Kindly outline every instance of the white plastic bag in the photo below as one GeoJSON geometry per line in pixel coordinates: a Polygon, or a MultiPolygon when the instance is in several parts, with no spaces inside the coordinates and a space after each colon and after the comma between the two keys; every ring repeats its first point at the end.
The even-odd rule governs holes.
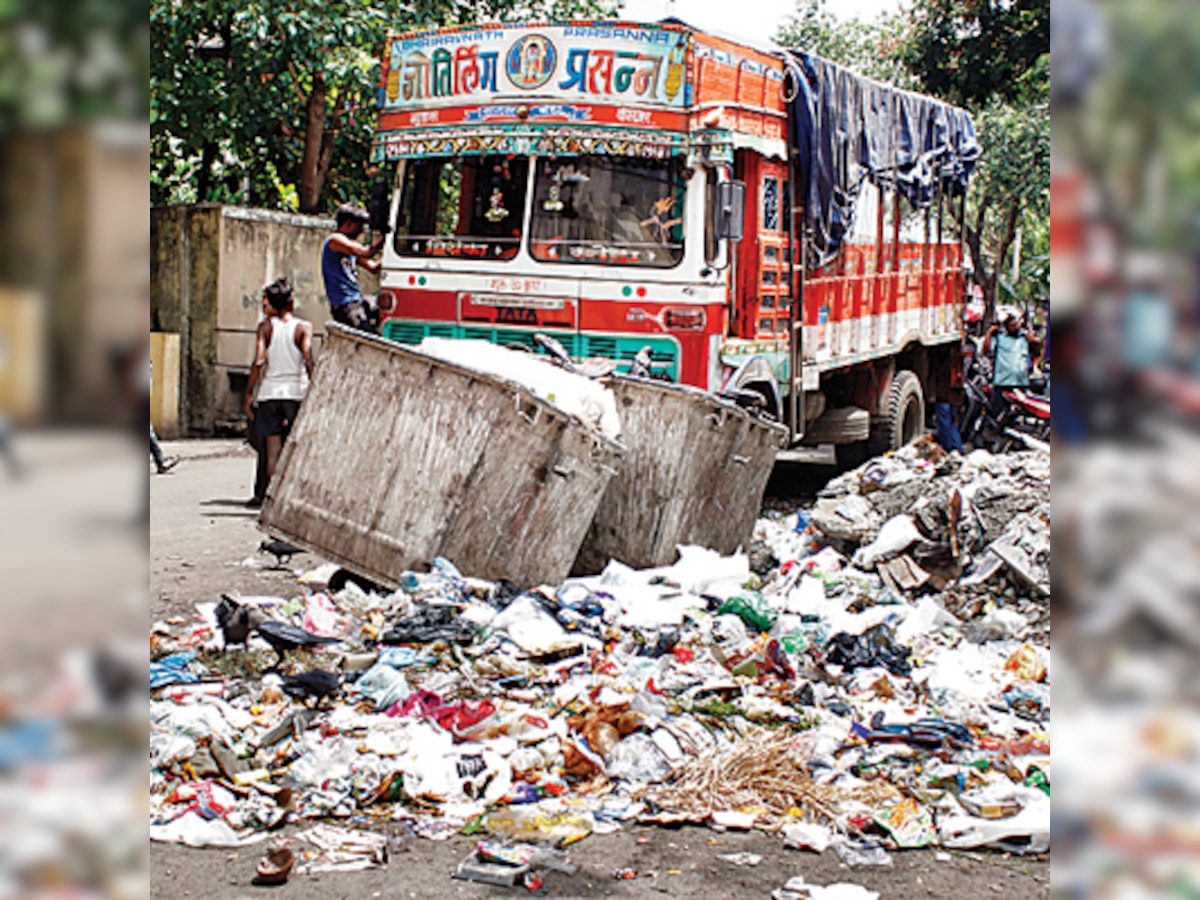
{"type": "Polygon", "coordinates": [[[856,567],[871,570],[878,561],[897,555],[923,538],[911,516],[905,515],[897,515],[884,524],[875,540],[869,545],[860,549],[854,554],[853,561],[856,567]]]}

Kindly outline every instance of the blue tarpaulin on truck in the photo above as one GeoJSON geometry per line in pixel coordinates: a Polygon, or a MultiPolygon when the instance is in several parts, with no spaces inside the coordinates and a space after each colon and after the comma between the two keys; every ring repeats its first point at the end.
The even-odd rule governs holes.
{"type": "Polygon", "coordinates": [[[947,195],[963,195],[981,151],[971,116],[967,111],[926,96],[908,92],[871,80],[812,54],[785,49],[784,58],[794,86],[789,106],[789,124],[792,147],[797,151],[798,179],[811,230],[808,264],[817,267],[835,257],[851,227],[862,183],[865,179],[883,189],[897,190],[916,208],[926,209],[936,197],[938,179],[947,195]]]}

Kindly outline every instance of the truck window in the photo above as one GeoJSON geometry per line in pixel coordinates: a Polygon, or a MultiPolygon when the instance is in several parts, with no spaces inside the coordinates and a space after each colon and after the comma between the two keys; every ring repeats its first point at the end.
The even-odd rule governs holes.
{"type": "Polygon", "coordinates": [[[484,156],[410,160],[406,169],[395,229],[395,250],[402,256],[479,258],[508,260],[516,256],[521,240],[529,162],[524,157],[484,156]]]}
{"type": "Polygon", "coordinates": [[[530,250],[534,258],[545,262],[667,268],[677,265],[683,259],[685,185],[682,159],[649,160],[604,156],[538,159],[531,226],[530,250]]]}

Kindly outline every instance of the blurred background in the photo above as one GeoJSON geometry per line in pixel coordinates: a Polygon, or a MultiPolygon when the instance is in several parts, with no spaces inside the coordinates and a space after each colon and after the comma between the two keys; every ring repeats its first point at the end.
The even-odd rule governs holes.
{"type": "Polygon", "coordinates": [[[1200,644],[1200,346],[1200,21],[1194,4],[1161,0],[1054,0],[1052,7],[1051,336],[1054,449],[1053,499],[1055,716],[1054,894],[1075,897],[1200,896],[1200,813],[1197,654],[1200,644]]]}
{"type": "Polygon", "coordinates": [[[0,571],[4,576],[0,641],[0,897],[143,897],[149,893],[145,859],[145,780],[147,648],[147,393],[149,389],[149,143],[148,110],[149,4],[124,0],[13,0],[0,5],[0,571]]]}

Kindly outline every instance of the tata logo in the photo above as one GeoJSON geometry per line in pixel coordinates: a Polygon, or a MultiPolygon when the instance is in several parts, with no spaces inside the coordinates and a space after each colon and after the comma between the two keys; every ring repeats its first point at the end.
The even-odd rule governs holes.
{"type": "Polygon", "coordinates": [[[538,325],[537,311],[534,309],[510,307],[501,307],[497,309],[496,320],[499,323],[538,325]]]}

